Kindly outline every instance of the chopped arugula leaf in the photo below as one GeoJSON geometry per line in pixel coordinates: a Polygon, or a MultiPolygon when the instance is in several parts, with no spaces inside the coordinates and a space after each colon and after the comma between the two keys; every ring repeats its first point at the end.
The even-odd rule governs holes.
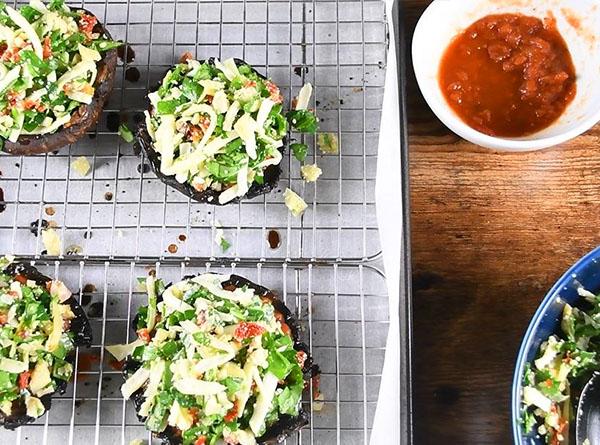
{"type": "Polygon", "coordinates": [[[307,154],[308,150],[308,146],[306,144],[300,143],[292,143],[291,145],[290,143],[290,148],[294,156],[298,161],[303,162],[305,161],[307,154]]]}
{"type": "Polygon", "coordinates": [[[317,131],[318,127],[318,120],[314,113],[308,110],[292,110],[287,113],[287,117],[288,121],[292,127],[296,130],[300,132],[313,134],[317,131]]]}

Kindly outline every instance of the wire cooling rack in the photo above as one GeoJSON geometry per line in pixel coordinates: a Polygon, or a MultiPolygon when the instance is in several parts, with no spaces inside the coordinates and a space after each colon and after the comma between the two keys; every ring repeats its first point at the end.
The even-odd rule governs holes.
{"type": "Polygon", "coordinates": [[[38,268],[49,276],[65,281],[73,291],[85,289],[76,296],[90,317],[94,335],[94,343],[91,348],[77,350],[77,374],[64,395],[54,397],[52,409],[35,423],[14,432],[0,430],[0,444],[127,444],[134,439],[144,439],[154,443],[137,419],[132,405],[122,399],[119,389],[123,380],[103,345],[127,342],[135,337],[130,324],[138,306],[146,302],[146,296],[138,287],[137,278],[146,276],[151,268],[168,282],[208,270],[223,273],[236,273],[275,290],[300,321],[304,340],[309,346],[315,361],[321,368],[321,391],[324,397],[323,401],[313,401],[308,396],[302,403],[311,416],[311,425],[287,440],[287,444],[367,444],[377,399],[383,363],[388,325],[388,300],[384,277],[376,267],[358,265],[308,265],[235,263],[225,266],[208,263],[194,267],[174,263],[100,262],[56,262],[45,265],[38,263],[38,268]]]}
{"type": "Polygon", "coordinates": [[[380,247],[375,214],[375,178],[388,42],[388,28],[384,2],[375,0],[105,0],[67,3],[89,9],[103,21],[114,37],[128,43],[118,67],[115,88],[96,128],[80,141],[53,154],[22,157],[0,156],[0,187],[3,191],[5,211],[0,212],[0,251],[31,260],[47,275],[61,279],[77,294],[90,318],[94,332],[94,346],[78,351],[77,374],[64,395],[55,397],[52,409],[35,423],[13,432],[0,429],[0,444],[128,444],[133,439],[151,439],[136,417],[132,406],[120,397],[121,376],[102,346],[132,340],[131,319],[145,297],[137,287],[137,279],[153,267],[167,282],[208,269],[224,273],[237,273],[277,291],[301,322],[304,337],[323,372],[321,380],[322,401],[303,400],[311,415],[311,425],[286,441],[290,444],[368,444],[377,401],[389,324],[386,282],[379,268],[380,247]],[[300,177],[300,164],[287,153],[282,162],[283,173],[278,189],[257,199],[223,207],[196,203],[162,184],[147,167],[146,159],[118,137],[116,130],[121,121],[133,128],[146,107],[145,96],[148,87],[159,81],[170,66],[187,50],[200,59],[213,56],[242,58],[273,79],[281,88],[288,105],[306,81],[314,85],[313,107],[321,120],[319,132],[332,134],[339,140],[339,154],[324,154],[318,149],[317,136],[290,135],[309,145],[308,163],[317,163],[324,172],[316,184],[305,184],[300,177]],[[63,254],[58,258],[46,256],[39,229],[53,226],[62,240],[63,254]],[[291,217],[281,195],[288,186],[304,198],[309,206],[302,218],[291,217]],[[82,178],[70,165],[82,155],[93,165],[90,173],[82,178]],[[224,252],[215,240],[221,231],[232,246],[224,252]],[[267,240],[275,236],[281,241],[270,246],[267,240]]]}
{"type": "Polygon", "coordinates": [[[374,197],[377,152],[388,41],[384,2],[367,0],[338,1],[304,0],[229,1],[149,0],[82,1],[81,5],[103,20],[114,37],[127,42],[128,49],[118,67],[116,85],[98,127],[84,139],[54,154],[23,157],[0,156],[0,186],[3,190],[6,208],[0,215],[0,251],[39,258],[46,252],[35,228],[55,226],[63,243],[63,254],[75,254],[84,259],[96,257],[125,259],[168,258],[296,259],[319,260],[362,260],[376,258],[380,251],[374,197]],[[327,155],[318,150],[317,136],[291,135],[310,146],[307,162],[319,164],[324,173],[315,185],[302,182],[297,161],[287,153],[282,162],[284,172],[278,188],[270,194],[243,203],[221,207],[196,203],[161,183],[148,169],[144,158],[115,134],[121,120],[133,127],[146,107],[145,95],[148,87],[159,81],[169,67],[187,50],[201,60],[211,56],[243,58],[280,85],[288,106],[305,81],[314,85],[313,106],[321,120],[320,132],[333,134],[339,141],[339,154],[327,155]],[[293,218],[285,207],[282,194],[288,186],[305,198],[309,206],[302,218],[293,218]],[[92,171],[83,178],[69,166],[78,156],[86,156],[92,165],[92,171]],[[231,247],[224,252],[214,239],[221,231],[231,247]],[[268,245],[269,234],[281,241],[268,245]]]}

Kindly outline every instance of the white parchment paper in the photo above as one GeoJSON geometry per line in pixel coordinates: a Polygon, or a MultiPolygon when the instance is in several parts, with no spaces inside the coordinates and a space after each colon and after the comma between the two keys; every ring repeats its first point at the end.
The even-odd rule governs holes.
{"type": "Polygon", "coordinates": [[[377,407],[370,441],[370,445],[393,444],[400,444],[400,402],[400,364],[399,341],[400,337],[399,320],[399,285],[401,261],[402,217],[400,158],[399,97],[396,46],[392,23],[392,0],[386,0],[386,6],[390,29],[390,44],[388,56],[384,98],[379,143],[376,193],[377,215],[389,296],[389,329],[384,363],[377,407]]]}

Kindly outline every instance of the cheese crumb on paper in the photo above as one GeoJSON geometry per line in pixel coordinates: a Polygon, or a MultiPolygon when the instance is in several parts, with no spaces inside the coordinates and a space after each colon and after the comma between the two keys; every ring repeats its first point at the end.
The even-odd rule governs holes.
{"type": "Polygon", "coordinates": [[[301,174],[303,179],[307,182],[316,182],[322,173],[322,170],[315,164],[310,165],[305,165],[301,167],[301,174]]]}
{"type": "Polygon", "coordinates": [[[287,188],[284,193],[284,200],[285,204],[292,214],[296,217],[300,217],[304,212],[308,206],[304,200],[298,195],[293,191],[291,189],[287,188]]]}
{"type": "Polygon", "coordinates": [[[56,230],[49,228],[41,231],[43,244],[48,255],[57,256],[61,255],[62,249],[62,244],[59,236],[56,230]]]}
{"type": "Polygon", "coordinates": [[[71,168],[81,176],[84,177],[88,174],[91,169],[91,166],[88,160],[85,156],[81,156],[77,158],[71,163],[71,168]]]}
{"type": "Polygon", "coordinates": [[[338,139],[336,135],[332,133],[319,133],[317,140],[317,144],[319,148],[322,153],[331,154],[339,154],[339,148],[338,139]]]}

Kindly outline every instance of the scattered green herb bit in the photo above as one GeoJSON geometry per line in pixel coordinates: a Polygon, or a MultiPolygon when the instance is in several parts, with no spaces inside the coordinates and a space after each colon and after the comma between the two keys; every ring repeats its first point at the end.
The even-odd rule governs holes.
{"type": "Polygon", "coordinates": [[[523,429],[526,434],[528,434],[533,431],[534,428],[536,424],[536,420],[534,415],[530,412],[527,410],[523,412],[522,420],[523,428],[523,429]]]}
{"type": "Polygon", "coordinates": [[[183,80],[182,87],[182,92],[189,100],[194,101],[198,101],[203,91],[203,87],[198,83],[194,81],[188,77],[183,80]]]}
{"type": "Polygon", "coordinates": [[[123,42],[117,41],[106,40],[98,39],[100,40],[95,40],[90,43],[90,47],[95,50],[101,52],[105,52],[119,47],[123,45],[123,42]]]}
{"type": "Polygon", "coordinates": [[[178,100],[165,100],[158,102],[157,107],[158,112],[161,114],[173,114],[178,106],[180,105],[180,101],[178,100]]]}
{"type": "Polygon", "coordinates": [[[303,162],[305,161],[307,154],[308,150],[308,146],[306,144],[300,143],[293,143],[289,146],[294,156],[298,161],[303,162]]]}
{"type": "Polygon", "coordinates": [[[207,345],[211,342],[207,334],[203,332],[197,332],[193,334],[194,341],[195,339],[199,344],[203,345],[207,345]]]}
{"type": "Polygon", "coordinates": [[[315,133],[318,128],[318,122],[317,118],[313,112],[306,110],[292,110],[287,113],[287,117],[288,121],[292,127],[296,130],[300,132],[307,133],[315,133]]]}
{"type": "Polygon", "coordinates": [[[302,394],[302,385],[300,388],[294,387],[293,388],[287,387],[278,395],[277,400],[279,411],[283,414],[293,415],[297,414],[298,410],[298,404],[301,398],[302,394]]]}
{"type": "Polygon", "coordinates": [[[123,140],[128,143],[129,143],[133,142],[134,138],[134,134],[133,133],[125,123],[122,123],[119,127],[118,129],[118,133],[123,140]]]}
{"type": "Polygon", "coordinates": [[[223,252],[225,252],[231,247],[231,243],[225,238],[224,237],[220,239],[220,246],[223,252]]]}
{"type": "Polygon", "coordinates": [[[317,144],[321,152],[328,154],[339,154],[339,147],[338,140],[336,135],[332,133],[319,133],[317,140],[317,144]]]}

